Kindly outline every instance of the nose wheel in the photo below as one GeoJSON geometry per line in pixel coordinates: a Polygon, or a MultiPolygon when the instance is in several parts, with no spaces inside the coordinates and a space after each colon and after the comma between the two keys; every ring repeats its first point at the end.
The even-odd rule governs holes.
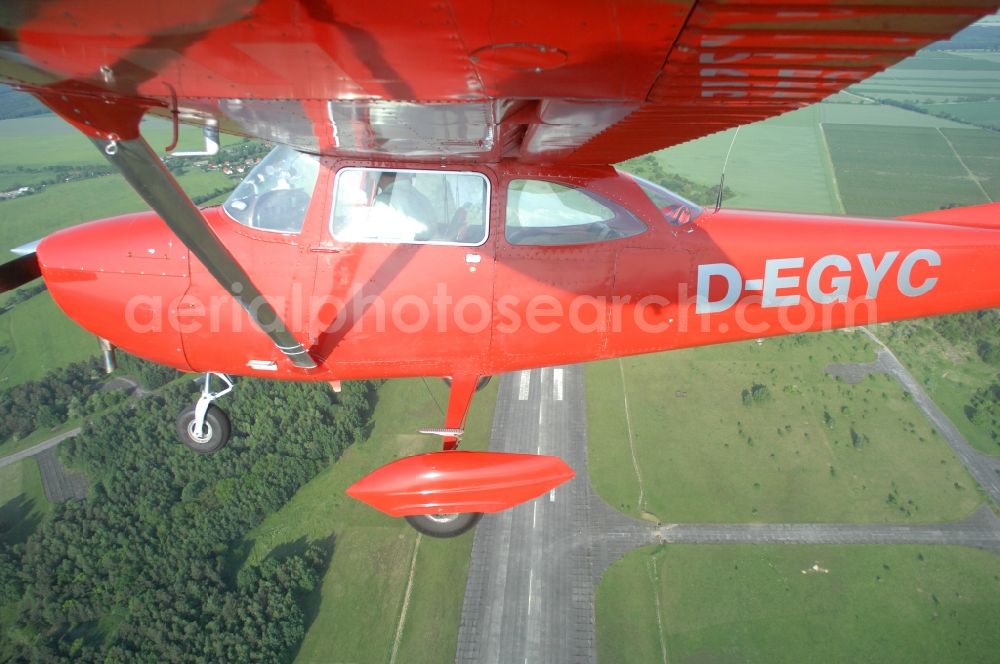
{"type": "Polygon", "coordinates": [[[201,454],[211,454],[219,451],[228,444],[231,434],[230,420],[224,411],[212,402],[233,390],[233,381],[223,373],[206,373],[201,394],[196,404],[182,412],[178,417],[176,423],[176,431],[179,441],[195,452],[201,454]],[[224,388],[216,392],[212,390],[212,380],[213,376],[223,383],[224,388]]]}

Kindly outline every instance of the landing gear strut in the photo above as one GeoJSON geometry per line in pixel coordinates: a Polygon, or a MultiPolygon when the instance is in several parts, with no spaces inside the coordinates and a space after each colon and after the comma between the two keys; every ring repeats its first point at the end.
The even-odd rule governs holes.
{"type": "Polygon", "coordinates": [[[229,419],[225,412],[211,402],[232,391],[234,382],[225,374],[209,372],[205,374],[201,395],[196,404],[181,413],[176,422],[176,431],[179,441],[198,454],[212,454],[222,449],[230,440],[231,428],[229,419]],[[225,385],[219,392],[213,392],[211,388],[211,380],[213,375],[225,385]]]}

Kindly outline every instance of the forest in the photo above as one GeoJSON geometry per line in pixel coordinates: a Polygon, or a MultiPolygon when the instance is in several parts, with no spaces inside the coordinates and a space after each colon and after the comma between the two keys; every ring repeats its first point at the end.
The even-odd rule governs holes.
{"type": "MultiPolygon", "coordinates": [[[[178,380],[125,406],[114,408],[84,425],[83,434],[59,447],[65,463],[86,472],[92,485],[88,499],[58,504],[23,545],[0,547],[0,605],[17,605],[15,624],[5,624],[0,639],[0,660],[19,662],[77,661],[82,662],[275,662],[291,660],[305,632],[306,620],[300,605],[328,564],[334,542],[304,542],[254,565],[243,566],[244,537],[264,516],[282,506],[300,487],[367,432],[376,394],[374,382],[346,382],[338,395],[327,385],[242,379],[224,404],[234,423],[233,441],[217,455],[195,455],[174,440],[174,416],[197,397],[195,381],[178,380]]],[[[147,367],[145,380],[155,383],[169,377],[147,367]]],[[[91,389],[86,375],[79,384],[91,389]]]]}

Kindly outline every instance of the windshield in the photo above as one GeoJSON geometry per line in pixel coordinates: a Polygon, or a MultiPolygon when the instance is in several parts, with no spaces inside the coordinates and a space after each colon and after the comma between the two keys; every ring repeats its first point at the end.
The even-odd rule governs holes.
{"type": "Polygon", "coordinates": [[[695,220],[702,213],[702,208],[661,186],[634,175],[628,174],[635,182],[662,214],[667,223],[673,226],[685,226],[695,220]]]}
{"type": "Polygon", "coordinates": [[[300,233],[319,172],[319,160],[316,156],[300,153],[286,146],[278,146],[269,153],[250,173],[228,198],[223,206],[228,215],[242,225],[267,231],[286,233],[300,233]]]}

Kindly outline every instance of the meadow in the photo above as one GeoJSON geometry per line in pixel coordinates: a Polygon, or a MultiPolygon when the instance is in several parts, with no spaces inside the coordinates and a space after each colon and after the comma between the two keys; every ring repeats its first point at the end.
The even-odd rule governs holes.
{"type": "MultiPolygon", "coordinates": [[[[454,657],[473,536],[472,532],[448,541],[419,536],[403,520],[390,518],[344,495],[344,488],[381,465],[401,457],[440,449],[437,439],[415,433],[422,427],[436,425],[448,394],[440,379],[391,380],[381,386],[370,438],[349,448],[339,460],[302,488],[282,509],[266,518],[248,537],[249,562],[311,541],[332,539],[334,551],[327,573],[307,602],[309,626],[295,661],[300,663],[353,662],[389,662],[395,648],[395,662],[436,664],[454,657]]],[[[497,386],[495,381],[474,398],[461,448],[483,450],[488,442],[497,386]]]]}
{"type": "Polygon", "coordinates": [[[826,662],[994,662],[1000,639],[995,620],[1000,608],[1000,557],[994,553],[962,547],[852,545],[830,546],[782,545],[669,545],[632,551],[607,572],[596,596],[598,662],[826,662]]]}
{"type": "Polygon", "coordinates": [[[68,319],[58,307],[47,292],[43,292],[5,312],[0,314],[0,389],[41,377],[50,370],[96,355],[98,347],[96,338],[68,319]]]}
{"type": "Polygon", "coordinates": [[[974,482],[898,384],[884,375],[871,375],[855,386],[842,383],[823,372],[829,363],[872,362],[875,349],[861,334],[832,332],[663,353],[591,364],[586,367],[590,476],[597,492],[613,506],[632,516],[664,522],[928,522],[963,518],[982,504],[974,482]],[[624,412],[627,397],[633,437],[631,444],[640,469],[641,483],[630,464],[620,462],[623,450],[630,449],[624,412]],[[742,392],[763,384],[771,398],[748,404],[742,392]]]}

